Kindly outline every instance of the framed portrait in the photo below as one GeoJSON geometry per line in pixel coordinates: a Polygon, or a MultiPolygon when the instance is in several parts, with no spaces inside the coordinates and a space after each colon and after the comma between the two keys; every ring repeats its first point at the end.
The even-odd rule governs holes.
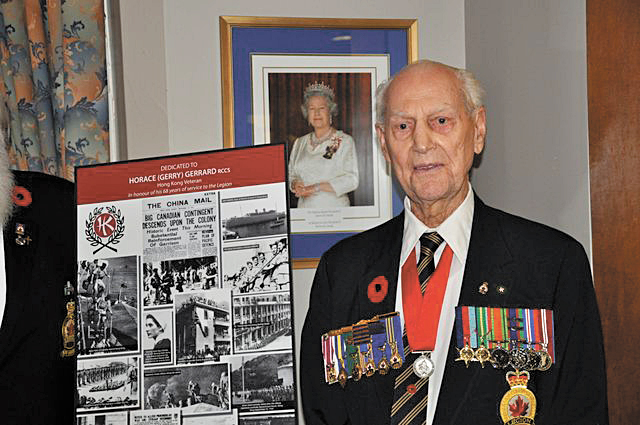
{"type": "Polygon", "coordinates": [[[394,190],[390,171],[383,158],[375,136],[375,94],[377,86],[407,64],[417,59],[417,20],[281,18],[221,16],[220,22],[224,139],[224,147],[246,146],[264,144],[285,144],[288,151],[288,201],[291,211],[291,253],[295,268],[315,267],[322,253],[339,240],[387,221],[402,209],[401,195],[394,190]],[[314,118],[309,114],[319,108],[325,112],[314,118]]]}

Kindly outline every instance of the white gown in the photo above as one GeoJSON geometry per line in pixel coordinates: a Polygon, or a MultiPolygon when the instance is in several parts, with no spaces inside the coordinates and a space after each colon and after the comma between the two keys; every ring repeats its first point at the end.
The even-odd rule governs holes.
{"type": "Polygon", "coordinates": [[[347,194],[358,187],[359,176],[355,145],[352,137],[338,129],[332,137],[313,148],[311,144],[311,132],[295,140],[290,156],[289,165],[289,180],[291,189],[291,183],[297,180],[302,181],[304,185],[309,185],[324,182],[328,182],[336,193],[319,191],[307,197],[298,198],[298,208],[316,208],[349,207],[350,203],[347,194]]]}

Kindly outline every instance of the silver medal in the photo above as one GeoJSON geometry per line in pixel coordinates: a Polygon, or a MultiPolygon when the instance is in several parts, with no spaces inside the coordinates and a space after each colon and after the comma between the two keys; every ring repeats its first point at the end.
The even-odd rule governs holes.
{"type": "Polygon", "coordinates": [[[425,354],[422,354],[414,361],[413,366],[414,373],[420,378],[424,379],[429,377],[433,374],[435,366],[433,362],[429,356],[425,354]]]}

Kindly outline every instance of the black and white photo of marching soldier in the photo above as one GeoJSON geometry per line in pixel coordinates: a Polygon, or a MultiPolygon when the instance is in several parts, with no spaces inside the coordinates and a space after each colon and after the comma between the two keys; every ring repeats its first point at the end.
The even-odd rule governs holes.
{"type": "Polygon", "coordinates": [[[78,262],[78,325],[79,329],[78,342],[79,355],[86,355],[130,351],[138,351],[138,335],[139,331],[138,322],[139,287],[138,282],[138,259],[135,255],[105,259],[86,259],[78,262]]]}
{"type": "Polygon", "coordinates": [[[271,411],[295,408],[294,369],[292,352],[273,354],[265,354],[249,356],[237,356],[231,359],[232,408],[238,408],[240,413],[245,412],[271,411]]]}
{"type": "Polygon", "coordinates": [[[195,365],[168,368],[150,369],[145,370],[144,381],[144,405],[145,409],[181,408],[182,415],[230,411],[228,363],[205,365],[195,365]]]}
{"type": "Polygon", "coordinates": [[[290,293],[269,293],[271,294],[233,295],[233,306],[234,322],[233,327],[234,353],[258,351],[290,350],[292,346],[292,331],[290,293]]]}
{"type": "Polygon", "coordinates": [[[205,291],[199,291],[176,295],[175,309],[176,323],[176,355],[178,363],[199,363],[213,361],[220,361],[221,356],[230,354],[231,340],[230,300],[228,290],[213,289],[205,291]]]}
{"type": "Polygon", "coordinates": [[[247,415],[239,417],[239,425],[295,425],[295,413],[287,413],[285,414],[254,415],[247,415]]]}
{"type": "Polygon", "coordinates": [[[132,357],[125,357],[94,359],[78,360],[77,374],[78,412],[123,407],[139,407],[139,385],[138,381],[140,366],[138,356],[132,357]]]}
{"type": "Polygon", "coordinates": [[[145,336],[143,339],[143,352],[144,356],[143,361],[145,365],[158,364],[171,364],[173,357],[173,338],[172,334],[173,326],[173,318],[171,309],[149,311],[143,315],[144,332],[145,336]]]}
{"type": "Polygon", "coordinates": [[[241,239],[277,235],[286,235],[287,231],[286,187],[284,182],[221,190],[221,215],[223,231],[223,240],[241,239]]]}
{"type": "Polygon", "coordinates": [[[173,303],[173,297],[177,294],[193,291],[222,288],[222,283],[218,275],[218,259],[216,255],[198,258],[182,259],[149,262],[143,263],[144,299],[144,306],[166,305],[173,303]]]}
{"type": "Polygon", "coordinates": [[[77,418],[77,425],[128,425],[128,412],[112,412],[114,413],[109,413],[94,415],[81,416],[77,418]]]}
{"type": "Polygon", "coordinates": [[[223,249],[224,274],[223,279],[225,288],[231,288],[235,294],[271,291],[289,291],[290,275],[288,242],[286,236],[255,241],[251,243],[227,244],[223,249]]]}

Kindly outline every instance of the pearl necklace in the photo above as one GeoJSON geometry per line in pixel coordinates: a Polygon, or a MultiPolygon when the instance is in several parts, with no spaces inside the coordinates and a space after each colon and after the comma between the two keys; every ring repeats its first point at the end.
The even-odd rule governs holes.
{"type": "Polygon", "coordinates": [[[315,148],[319,145],[332,137],[335,133],[335,129],[332,128],[326,135],[320,138],[316,138],[315,132],[311,132],[311,134],[310,143],[313,148],[315,148]]]}

